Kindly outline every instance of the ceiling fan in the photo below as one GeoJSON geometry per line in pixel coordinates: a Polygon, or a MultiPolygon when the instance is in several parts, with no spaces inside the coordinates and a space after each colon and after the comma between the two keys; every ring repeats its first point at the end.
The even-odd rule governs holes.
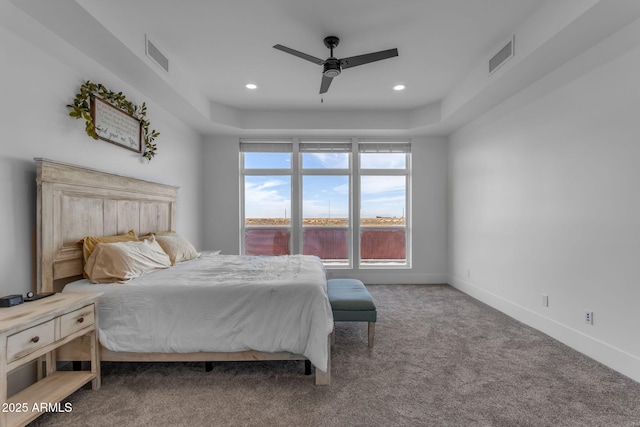
{"type": "Polygon", "coordinates": [[[398,52],[397,48],[376,52],[340,59],[333,57],[333,49],[338,46],[340,39],[335,36],[329,36],[324,39],[325,46],[330,49],[330,57],[325,60],[306,54],[279,44],[273,46],[274,48],[314,63],[323,66],[323,74],[320,87],[320,94],[326,93],[331,85],[332,79],[340,74],[342,70],[353,67],[393,57],[398,56],[398,52]]]}

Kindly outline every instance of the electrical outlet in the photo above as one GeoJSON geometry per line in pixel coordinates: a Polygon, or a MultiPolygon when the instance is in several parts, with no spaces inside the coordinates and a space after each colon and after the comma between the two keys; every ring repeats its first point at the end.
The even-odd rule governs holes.
{"type": "Polygon", "coordinates": [[[471,277],[470,268],[467,269],[467,275],[469,279],[471,277]]]}
{"type": "Polygon", "coordinates": [[[585,323],[592,325],[593,325],[593,312],[591,311],[585,311],[585,317],[584,315],[585,323]]]}
{"type": "Polygon", "coordinates": [[[548,295],[546,294],[542,294],[542,304],[544,307],[548,307],[548,295]]]}

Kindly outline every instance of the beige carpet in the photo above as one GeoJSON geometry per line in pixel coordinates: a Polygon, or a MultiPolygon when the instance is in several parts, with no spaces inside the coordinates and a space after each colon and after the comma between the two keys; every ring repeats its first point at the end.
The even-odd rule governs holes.
{"type": "Polygon", "coordinates": [[[215,363],[213,372],[204,372],[204,364],[151,364],[103,363],[102,389],[95,391],[83,389],[70,396],[73,412],[46,414],[32,424],[40,426],[460,426],[640,426],[640,384],[621,375],[446,285],[378,285],[369,287],[378,308],[375,350],[366,348],[366,324],[338,323],[333,358],[333,385],[326,387],[315,386],[313,376],[305,376],[302,362],[235,362],[215,363]]]}

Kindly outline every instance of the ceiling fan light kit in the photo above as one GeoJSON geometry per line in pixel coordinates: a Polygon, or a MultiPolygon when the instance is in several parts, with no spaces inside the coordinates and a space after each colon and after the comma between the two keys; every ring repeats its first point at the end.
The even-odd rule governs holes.
{"type": "Polygon", "coordinates": [[[332,78],[338,76],[341,72],[340,64],[338,60],[336,58],[330,57],[332,58],[328,58],[323,67],[323,72],[324,76],[332,78]]]}
{"type": "Polygon", "coordinates": [[[330,57],[324,60],[318,58],[278,44],[272,47],[277,49],[314,63],[323,66],[323,72],[319,94],[323,94],[327,92],[331,83],[333,78],[341,74],[342,70],[348,68],[398,56],[398,51],[396,48],[387,50],[340,59],[333,56],[333,49],[338,46],[340,39],[335,36],[329,36],[324,39],[325,46],[330,49],[330,57]]]}

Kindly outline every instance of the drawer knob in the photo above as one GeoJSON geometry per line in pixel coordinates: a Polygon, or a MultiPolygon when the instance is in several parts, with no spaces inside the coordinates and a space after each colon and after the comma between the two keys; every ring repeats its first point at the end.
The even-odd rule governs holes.
{"type": "Polygon", "coordinates": [[[83,323],[84,321],[84,317],[81,317],[77,319],[78,324],[79,323],[83,323]]]}
{"type": "Polygon", "coordinates": [[[34,336],[31,340],[33,343],[37,343],[40,339],[39,336],[34,336]]]}

